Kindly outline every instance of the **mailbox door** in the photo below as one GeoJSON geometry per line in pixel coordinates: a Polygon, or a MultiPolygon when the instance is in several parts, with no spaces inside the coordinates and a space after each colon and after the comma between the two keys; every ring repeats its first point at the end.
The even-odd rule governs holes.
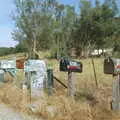
{"type": "Polygon", "coordinates": [[[104,62],[104,73],[107,74],[114,74],[114,61],[112,59],[108,58],[109,59],[105,59],[104,62]]]}

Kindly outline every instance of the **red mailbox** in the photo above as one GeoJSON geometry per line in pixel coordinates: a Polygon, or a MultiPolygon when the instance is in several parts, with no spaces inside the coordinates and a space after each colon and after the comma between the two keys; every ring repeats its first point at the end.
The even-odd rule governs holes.
{"type": "Polygon", "coordinates": [[[25,60],[23,59],[18,59],[20,60],[16,60],[16,68],[19,69],[24,69],[24,64],[25,60]]]}

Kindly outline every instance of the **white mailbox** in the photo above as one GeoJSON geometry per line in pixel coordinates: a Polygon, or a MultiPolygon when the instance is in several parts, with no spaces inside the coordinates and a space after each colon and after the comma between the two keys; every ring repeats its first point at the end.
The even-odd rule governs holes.
{"type": "Polygon", "coordinates": [[[16,61],[12,60],[1,60],[0,63],[0,68],[5,69],[13,69],[11,68],[15,69],[16,67],[16,61]]]}
{"type": "Polygon", "coordinates": [[[42,94],[44,87],[44,83],[47,75],[47,71],[45,62],[42,60],[29,60],[25,62],[24,65],[24,69],[25,75],[26,75],[30,76],[28,78],[28,82],[30,86],[31,90],[31,96],[34,97],[38,97],[42,96],[43,92],[42,94]]]}
{"type": "Polygon", "coordinates": [[[14,60],[1,60],[0,63],[0,69],[4,70],[4,72],[7,72],[13,77],[17,76],[16,75],[16,61],[14,60]]]}

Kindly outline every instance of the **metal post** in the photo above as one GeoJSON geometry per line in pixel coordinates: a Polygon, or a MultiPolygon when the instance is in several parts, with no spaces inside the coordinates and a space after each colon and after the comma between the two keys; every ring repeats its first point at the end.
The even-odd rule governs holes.
{"type": "Polygon", "coordinates": [[[74,101],[75,89],[75,85],[74,81],[75,83],[73,76],[73,72],[69,71],[68,72],[68,96],[69,94],[70,98],[71,96],[74,101]]]}

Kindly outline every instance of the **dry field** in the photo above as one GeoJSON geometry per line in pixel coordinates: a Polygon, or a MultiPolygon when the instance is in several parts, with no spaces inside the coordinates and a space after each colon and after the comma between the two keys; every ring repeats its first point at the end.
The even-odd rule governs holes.
{"type": "MultiPolygon", "coordinates": [[[[111,108],[110,103],[112,99],[112,84],[114,80],[113,76],[108,75],[104,75],[103,70],[103,59],[94,58],[94,62],[95,60],[95,65],[98,83],[99,83],[99,88],[96,88],[95,83],[93,69],[91,62],[91,59],[87,59],[81,60],[83,64],[83,73],[76,73],[74,74],[76,87],[76,92],[75,101],[72,101],[67,95],[67,89],[60,85],[55,80],[55,85],[53,89],[53,95],[48,97],[46,94],[44,98],[33,100],[32,99],[32,103],[30,103],[28,91],[23,91],[20,87],[20,86],[22,79],[22,74],[19,70],[19,72],[16,79],[13,83],[5,84],[0,86],[0,102],[4,103],[8,105],[16,110],[20,112],[23,112],[30,115],[34,115],[39,117],[43,119],[44,120],[120,120],[120,116],[119,113],[114,112],[109,108],[111,108]],[[30,104],[34,104],[38,105],[36,110],[30,110],[29,107],[30,104]]],[[[67,73],[61,72],[59,70],[59,66],[58,64],[59,62],[55,60],[46,60],[47,64],[52,67],[54,71],[54,75],[67,85],[67,73]]]]}

